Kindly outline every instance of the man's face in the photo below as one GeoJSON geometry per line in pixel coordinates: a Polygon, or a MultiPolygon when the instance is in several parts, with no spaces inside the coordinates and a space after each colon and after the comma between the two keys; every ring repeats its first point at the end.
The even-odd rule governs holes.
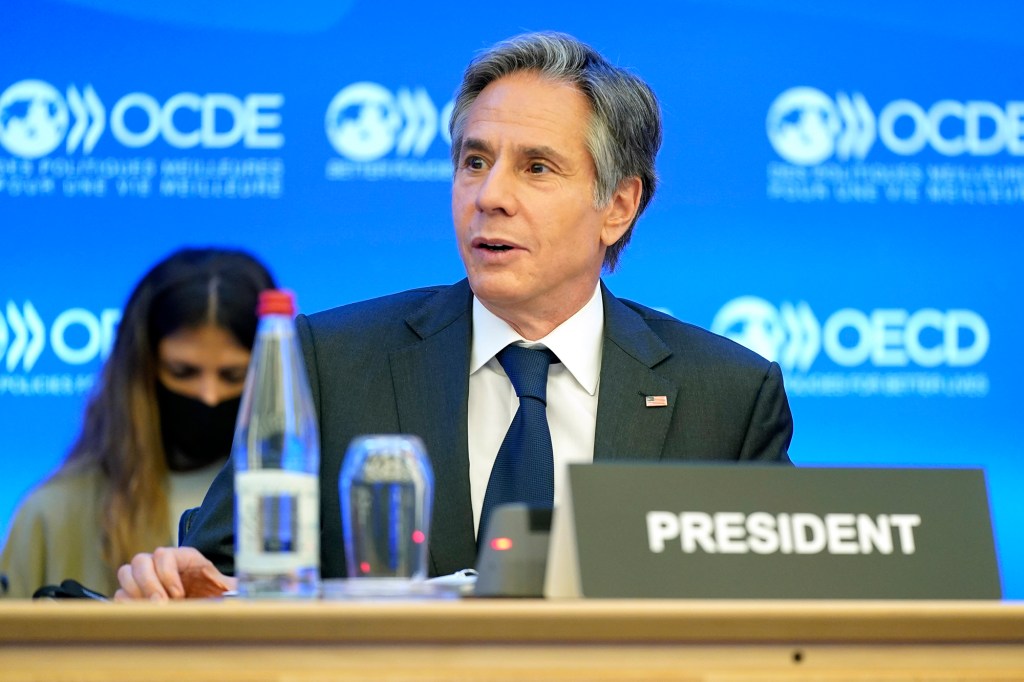
{"type": "Polygon", "coordinates": [[[605,251],[627,228],[633,212],[617,193],[605,209],[594,208],[595,167],[584,140],[590,116],[589,103],[574,87],[530,73],[517,73],[491,83],[481,92],[467,113],[452,195],[452,211],[460,252],[472,289],[485,306],[529,338],[528,330],[558,325],[589,301],[600,275],[605,251]]]}

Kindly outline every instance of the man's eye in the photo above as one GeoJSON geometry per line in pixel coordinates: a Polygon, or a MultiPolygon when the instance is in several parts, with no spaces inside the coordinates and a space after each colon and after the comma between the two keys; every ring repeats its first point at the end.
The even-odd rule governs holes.
{"type": "Polygon", "coordinates": [[[473,170],[479,170],[483,169],[485,164],[483,159],[478,156],[468,156],[462,164],[467,168],[473,170]]]}
{"type": "Polygon", "coordinates": [[[529,172],[532,174],[540,174],[545,173],[550,171],[550,169],[545,163],[539,162],[534,162],[529,165],[529,172]]]}

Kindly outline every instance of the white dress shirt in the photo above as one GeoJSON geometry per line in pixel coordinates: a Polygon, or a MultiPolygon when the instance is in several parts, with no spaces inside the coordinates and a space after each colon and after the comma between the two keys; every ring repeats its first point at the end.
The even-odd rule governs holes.
{"type": "Polygon", "coordinates": [[[593,460],[604,320],[602,295],[599,285],[588,303],[575,314],[537,342],[526,341],[504,321],[491,313],[474,296],[468,404],[468,440],[471,492],[475,528],[479,530],[480,518],[490,474],[502,442],[518,408],[519,400],[511,383],[495,355],[506,346],[514,342],[529,347],[546,347],[556,354],[561,362],[550,366],[547,387],[547,414],[554,456],[554,502],[557,507],[562,499],[568,463],[589,463],[593,460]]]}

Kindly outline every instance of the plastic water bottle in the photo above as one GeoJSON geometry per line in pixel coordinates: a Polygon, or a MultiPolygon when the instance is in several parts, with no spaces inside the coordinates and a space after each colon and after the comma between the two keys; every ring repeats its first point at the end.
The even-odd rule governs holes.
{"type": "Polygon", "coordinates": [[[235,475],[236,548],[235,565],[241,595],[255,597],[315,597],[319,591],[319,436],[310,389],[293,322],[295,306],[291,292],[270,289],[260,294],[258,311],[260,319],[237,422],[232,452],[235,475]]]}

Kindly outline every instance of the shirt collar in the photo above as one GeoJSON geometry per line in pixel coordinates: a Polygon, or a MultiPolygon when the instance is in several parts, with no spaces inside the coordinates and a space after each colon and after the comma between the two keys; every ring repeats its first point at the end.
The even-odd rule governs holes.
{"type": "Polygon", "coordinates": [[[596,394],[600,372],[604,319],[604,312],[600,283],[590,300],[576,313],[537,342],[526,341],[503,320],[494,315],[474,296],[473,300],[472,337],[470,364],[470,375],[474,374],[506,346],[513,343],[529,346],[544,346],[556,354],[561,362],[583,389],[591,395],[596,394]]]}

